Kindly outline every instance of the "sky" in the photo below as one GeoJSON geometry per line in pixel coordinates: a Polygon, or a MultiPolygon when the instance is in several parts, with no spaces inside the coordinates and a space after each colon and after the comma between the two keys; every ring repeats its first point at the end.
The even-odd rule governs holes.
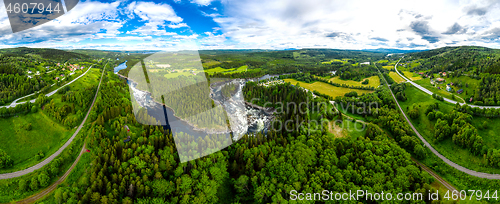
{"type": "Polygon", "coordinates": [[[0,6],[0,48],[15,47],[44,47],[66,49],[137,50],[232,49],[283,49],[298,48],[368,49],[383,48],[412,49],[432,49],[447,46],[472,45],[500,48],[500,1],[496,0],[336,0],[167,0],[163,1],[99,0],[87,0],[80,2],[70,11],[54,20],[24,31],[13,33],[10,24],[5,7],[0,6]]]}

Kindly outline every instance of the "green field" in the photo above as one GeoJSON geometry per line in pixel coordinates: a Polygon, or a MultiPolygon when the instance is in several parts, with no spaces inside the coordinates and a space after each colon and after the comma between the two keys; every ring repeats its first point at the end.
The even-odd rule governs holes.
{"type": "Polygon", "coordinates": [[[389,75],[396,83],[404,82],[406,80],[404,79],[399,75],[395,72],[390,72],[389,75]]]}
{"type": "Polygon", "coordinates": [[[165,78],[175,78],[181,76],[192,76],[194,75],[190,72],[177,72],[175,73],[169,73],[164,75],[165,78]]]}
{"type": "Polygon", "coordinates": [[[247,71],[250,72],[257,72],[261,70],[260,68],[252,69],[248,69],[248,66],[246,65],[244,65],[240,67],[236,69],[237,68],[226,69],[219,67],[214,68],[205,70],[208,74],[220,73],[229,74],[243,72],[247,71]]]}
{"type": "MultiPolygon", "coordinates": [[[[455,144],[453,142],[451,137],[439,142],[434,142],[434,127],[435,121],[430,121],[425,114],[425,111],[428,105],[433,104],[437,102],[439,105],[439,110],[444,113],[449,113],[453,108],[452,104],[434,99],[429,95],[408,84],[406,90],[406,95],[408,100],[404,102],[400,101],[401,108],[407,113],[407,107],[412,108],[413,104],[417,104],[421,106],[420,111],[419,109],[420,115],[418,119],[411,119],[412,123],[421,135],[441,154],[452,161],[462,166],[476,171],[492,173],[500,173],[500,169],[493,168],[486,166],[486,165],[482,157],[474,155],[467,149],[462,148],[455,144]]],[[[496,141],[495,137],[487,140],[488,135],[479,134],[486,141],[496,141]]],[[[472,119],[476,121],[476,118],[472,119]]]]}
{"type": "Polygon", "coordinates": [[[215,67],[217,68],[208,69],[204,71],[210,74],[221,72],[231,71],[235,69],[226,69],[219,67],[215,67]]]}
{"type": "Polygon", "coordinates": [[[340,62],[344,64],[348,62],[349,59],[341,59],[343,60],[336,59],[332,59],[332,60],[324,62],[321,63],[326,64],[330,64],[334,62],[340,62]]]}
{"type": "Polygon", "coordinates": [[[422,79],[422,78],[423,77],[418,74],[407,71],[403,71],[397,70],[401,73],[406,77],[412,81],[414,81],[422,79]]]}
{"type": "Polygon", "coordinates": [[[294,85],[298,83],[300,83],[300,86],[312,91],[316,90],[320,93],[328,95],[333,97],[334,98],[338,96],[343,96],[347,93],[354,91],[358,93],[360,95],[364,93],[370,93],[374,91],[367,90],[353,89],[341,87],[337,87],[323,82],[315,82],[311,84],[310,83],[300,82],[296,80],[294,79],[284,79],[285,82],[289,82],[294,85]]]}
{"type": "Polygon", "coordinates": [[[459,94],[461,95],[455,94],[457,89],[456,87],[453,87],[453,90],[450,92],[446,91],[446,84],[450,82],[441,83],[441,84],[436,83],[435,85],[432,85],[429,78],[425,78],[420,80],[414,81],[414,82],[427,89],[437,94],[446,98],[461,102],[465,102],[465,100],[461,97],[466,95],[464,94],[466,93],[459,94]],[[439,86],[442,89],[438,89],[439,86]],[[453,96],[455,96],[455,99],[453,99],[453,96]]]}
{"type": "Polygon", "coordinates": [[[203,63],[204,67],[207,67],[215,65],[222,63],[218,61],[208,61],[203,63]]]}
{"type": "Polygon", "coordinates": [[[389,70],[393,70],[394,68],[394,66],[389,66],[391,65],[387,66],[383,66],[384,69],[389,70]]]}
{"type": "Polygon", "coordinates": [[[340,76],[338,76],[330,79],[328,81],[340,84],[345,84],[351,86],[367,86],[376,87],[380,86],[380,80],[378,76],[372,76],[368,78],[366,78],[358,82],[359,81],[347,80],[343,80],[338,77],[340,76]],[[366,79],[370,80],[368,81],[370,82],[366,85],[361,83],[366,79]]]}
{"type": "Polygon", "coordinates": [[[14,164],[11,168],[0,170],[1,173],[10,172],[26,168],[40,162],[33,157],[40,151],[42,151],[46,157],[52,154],[64,144],[71,136],[74,130],[67,130],[66,128],[50,119],[50,118],[41,111],[36,112],[38,113],[32,113],[18,117],[0,118],[0,128],[2,131],[2,141],[0,144],[0,148],[6,151],[8,155],[10,155],[14,162],[14,164]],[[32,129],[28,131],[22,127],[27,124],[32,124],[32,129]]]}

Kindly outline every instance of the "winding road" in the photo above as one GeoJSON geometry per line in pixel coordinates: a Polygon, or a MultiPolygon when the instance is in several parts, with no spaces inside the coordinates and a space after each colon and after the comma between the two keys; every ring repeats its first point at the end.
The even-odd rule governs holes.
{"type": "MultiPolygon", "coordinates": [[[[395,70],[399,76],[400,75],[404,80],[405,78],[406,82],[411,84],[422,91],[432,96],[433,92],[425,88],[410,80],[398,71],[397,66],[401,60],[401,58],[395,66],[395,70]]],[[[500,106],[482,106],[466,104],[469,106],[474,108],[475,107],[482,108],[480,109],[489,108],[493,108],[497,109],[500,108],[500,106]]],[[[444,98],[444,101],[454,104],[458,103],[462,106],[466,103],[462,103],[446,98],[444,98]]],[[[402,60],[404,57],[403,55],[402,60]]]]}
{"type": "MultiPolygon", "coordinates": [[[[472,176],[489,179],[500,179],[500,174],[492,174],[474,171],[461,166],[453,162],[442,155],[430,145],[430,143],[426,141],[424,137],[422,136],[421,135],[413,125],[405,113],[402,109],[399,103],[394,94],[390,88],[386,79],[383,77],[387,87],[388,87],[398,107],[406,120],[409,124],[410,126],[419,138],[432,152],[434,154],[444,161],[446,163],[456,169],[472,176]]],[[[432,92],[424,88],[413,82],[409,81],[406,77],[402,76],[406,80],[413,85],[418,88],[427,93],[429,93],[429,91],[432,96],[432,92]]],[[[402,75],[397,71],[397,67],[401,59],[396,63],[395,68],[399,75],[402,75]]],[[[490,106],[473,106],[476,107],[491,108],[490,106]]],[[[453,102],[458,103],[457,101],[449,102],[453,100],[449,100],[448,102],[453,103],[453,102]]]]}
{"type": "Polygon", "coordinates": [[[5,179],[9,179],[19,177],[33,172],[41,168],[49,163],[59,155],[61,154],[64,149],[69,146],[76,136],[80,131],[84,125],[93,107],[98,94],[100,89],[100,87],[105,69],[106,65],[104,65],[103,70],[101,77],[95,96],[89,109],[84,119],[75,132],[67,142],[53,154],[41,162],[33,166],[26,169],[10,173],[0,174],[0,180],[5,179]]]}
{"type": "MultiPolygon", "coordinates": [[[[77,80],[88,73],[91,69],[93,65],[91,65],[87,70],[87,71],[82,74],[74,79],[70,82],[47,94],[46,95],[48,98],[58,92],[57,91],[66,86],[69,85],[77,80]]],[[[38,91],[31,94],[18,98],[11,103],[10,105],[4,106],[0,106],[0,108],[7,107],[5,108],[9,108],[17,106],[18,104],[22,104],[27,102],[26,101],[17,103],[17,101],[18,101],[24,98],[31,96],[40,92],[41,91],[38,91]]],[[[29,101],[33,104],[36,100],[37,99],[33,99],[29,101]]],[[[52,86],[55,84],[51,85],[52,86]]]]}

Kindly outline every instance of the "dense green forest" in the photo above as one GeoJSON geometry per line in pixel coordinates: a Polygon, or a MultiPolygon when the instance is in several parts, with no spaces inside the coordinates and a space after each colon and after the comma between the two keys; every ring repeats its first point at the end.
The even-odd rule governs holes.
{"type": "MultiPolygon", "coordinates": [[[[384,133],[376,128],[367,131],[366,136],[355,140],[334,138],[320,130],[306,136],[297,131],[287,135],[276,132],[269,132],[265,135],[247,136],[226,149],[202,158],[184,163],[180,163],[174,141],[174,137],[160,126],[139,125],[135,120],[130,108],[130,102],[121,99],[129,94],[126,85],[115,76],[107,75],[92,118],[106,117],[104,124],[96,120],[88,129],[88,144],[91,150],[91,164],[76,182],[66,186],[60,186],[52,198],[55,202],[68,203],[231,203],[254,203],[285,202],[290,199],[290,191],[313,192],[329,189],[334,192],[343,192],[347,190],[366,189],[374,191],[414,193],[423,193],[423,200],[429,200],[425,192],[436,191],[429,185],[434,181],[431,176],[417,167],[410,159],[410,155],[393,142],[388,139],[384,133]],[[129,134],[123,127],[127,123],[135,132],[129,134]],[[108,114],[115,107],[119,107],[121,112],[108,114]],[[132,136],[130,142],[122,142],[128,134],[132,136]]],[[[282,94],[270,95],[266,100],[274,102],[296,101],[311,96],[299,88],[284,84],[282,89],[261,90],[262,92],[282,90],[282,94]],[[286,99],[296,95],[297,98],[286,99]]],[[[259,92],[253,84],[249,84],[255,87],[246,89],[247,96],[252,96],[251,92],[259,92]]]]}
{"type": "MultiPolygon", "coordinates": [[[[291,192],[314,193],[328,190],[334,193],[362,190],[373,192],[423,194],[422,201],[385,201],[385,203],[445,203],[441,193],[439,200],[432,201],[428,195],[444,187],[414,161],[422,162],[460,190],[498,188],[500,182],[468,176],[445,164],[422,143],[399,110],[388,87],[351,86],[327,81],[324,76],[337,76],[341,79],[360,81],[371,76],[385,77],[397,99],[404,103],[415,97],[405,92],[410,89],[406,83],[397,83],[388,76],[389,70],[381,69],[401,56],[386,57],[387,53],[321,49],[283,50],[215,50],[199,51],[204,70],[216,69],[227,70],[247,66],[248,71],[230,73],[226,71],[168,78],[161,74],[143,75],[150,54],[87,50],[77,50],[73,52],[20,48],[0,55],[0,104],[43,88],[48,84],[39,78],[27,79],[23,66],[46,55],[57,55],[42,63],[53,65],[62,60],[72,63],[82,61],[96,63],[100,69],[110,59],[103,76],[100,90],[86,124],[75,141],[61,156],[40,170],[28,175],[0,183],[0,200],[7,202],[27,197],[49,186],[72,164],[84,142],[88,150],[65,182],[40,202],[47,203],[136,203],[142,204],[181,203],[339,203],[343,202],[292,201],[291,192]],[[249,80],[242,89],[245,101],[275,111],[270,131],[246,135],[220,151],[188,162],[181,162],[179,151],[188,152],[189,157],[202,154],[204,149],[217,149],[221,136],[215,135],[199,138],[181,133],[173,134],[162,126],[130,97],[130,90],[126,80],[113,73],[113,67],[126,61],[127,68],[119,71],[120,75],[129,76],[136,88],[151,92],[155,101],[163,103],[174,111],[176,116],[186,119],[197,127],[227,128],[226,114],[223,109],[214,107],[208,86],[218,78],[256,78],[268,74],[281,74],[280,79],[289,78],[308,83],[318,81],[354,90],[336,98],[287,83],[278,83],[267,86],[249,80]],[[345,131],[334,135],[331,124],[346,127],[352,121],[364,127],[362,133],[345,131]],[[368,89],[374,92],[359,95],[355,89],[368,89]],[[15,93],[21,87],[30,87],[25,92],[15,93]],[[391,59],[377,64],[372,63],[383,59],[391,59]]],[[[418,61],[419,65],[406,69],[410,71],[422,70],[428,73],[451,72],[453,77],[465,76],[478,80],[478,88],[473,100],[490,105],[500,102],[497,85],[500,79],[496,66],[499,56],[496,50],[477,47],[448,48],[407,54],[403,61],[418,61]],[[476,60],[466,59],[467,55],[474,56],[476,60]]],[[[437,100],[425,104],[410,104],[405,110],[411,119],[418,119],[423,113],[434,125],[432,136],[436,142],[448,141],[484,159],[491,168],[500,168],[500,149],[489,148],[478,133],[480,129],[473,122],[473,116],[500,117],[498,109],[482,109],[458,105],[446,114],[439,104],[443,98],[436,94],[437,100]]],[[[97,84],[91,83],[75,88],[63,88],[51,97],[37,96],[36,103],[25,103],[12,108],[0,108],[0,117],[11,117],[43,111],[49,118],[71,130],[81,122],[96,93],[97,84]]],[[[10,156],[0,149],[0,169],[13,164],[10,156]]],[[[234,83],[221,88],[224,98],[229,99],[237,89],[234,83]]],[[[348,203],[380,203],[364,199],[348,203]]]]}

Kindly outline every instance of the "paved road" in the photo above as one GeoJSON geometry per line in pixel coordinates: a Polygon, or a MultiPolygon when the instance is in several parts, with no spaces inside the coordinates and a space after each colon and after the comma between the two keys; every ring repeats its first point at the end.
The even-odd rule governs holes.
{"type": "Polygon", "coordinates": [[[64,182],[64,181],[78,163],[82,155],[82,154],[86,152],[86,145],[85,142],[80,153],[77,158],[72,165],[66,172],[63,176],[59,178],[56,182],[47,188],[37,194],[34,195],[23,200],[17,202],[15,203],[21,204],[25,204],[34,203],[38,200],[41,199],[52,192],[53,191],[57,189],[58,185],[64,182]]]}
{"type": "MultiPolygon", "coordinates": [[[[412,81],[407,78],[397,70],[397,66],[399,62],[398,60],[398,62],[395,66],[395,70],[399,76],[400,75],[404,80],[405,78],[406,82],[411,84],[422,91],[432,96],[433,92],[423,87],[412,81]]],[[[482,109],[487,108],[493,108],[497,109],[500,108],[500,106],[484,106],[472,105],[468,104],[468,106],[473,107],[477,107],[482,109]]],[[[444,101],[454,104],[459,103],[461,106],[465,104],[466,103],[460,103],[456,101],[446,98],[444,98],[444,101]]],[[[404,56],[403,57],[404,59],[404,56]]]]}
{"type": "Polygon", "coordinates": [[[95,96],[91,105],[84,119],[78,128],[69,140],[58,150],[53,154],[41,162],[33,166],[26,169],[10,173],[0,174],[0,180],[5,179],[9,179],[22,176],[30,173],[41,168],[52,161],[56,157],[61,154],[64,149],[69,146],[79,132],[82,128],[87,119],[94,104],[100,89],[100,87],[105,70],[106,64],[103,69],[103,70],[99,84],[95,96]]]}
{"type": "MultiPolygon", "coordinates": [[[[500,179],[500,174],[492,174],[474,171],[461,166],[453,162],[442,155],[429,144],[425,139],[425,138],[420,135],[420,134],[413,125],[399,104],[399,103],[391,89],[390,89],[386,80],[384,76],[384,78],[385,82],[391,93],[398,107],[406,120],[409,124],[410,126],[419,138],[432,152],[446,163],[456,169],[472,176],[489,179],[500,179]]],[[[401,59],[396,63],[395,68],[400,63],[398,62],[402,60],[401,59]]]]}
{"type": "MultiPolygon", "coordinates": [[[[448,183],[438,175],[426,166],[423,164],[419,162],[412,157],[411,159],[425,171],[427,172],[431,175],[450,191],[456,191],[458,192],[453,186],[448,183]]],[[[336,110],[337,111],[338,111],[345,116],[342,117],[345,117],[349,119],[350,120],[352,120],[352,118],[344,114],[337,109],[335,105],[335,101],[330,101],[330,102],[336,110]]],[[[358,120],[355,121],[360,122],[366,125],[369,124],[364,121],[358,120]]],[[[381,129],[377,124],[376,126],[380,131],[386,132],[382,129],[381,129]]]]}
{"type": "MultiPolygon", "coordinates": [[[[76,78],[71,81],[72,82],[67,83],[56,90],[51,92],[45,95],[48,97],[49,97],[55,94],[60,89],[68,85],[69,85],[77,80],[88,73],[91,69],[93,65],[91,65],[86,72],[85,72],[76,78]]],[[[17,106],[18,104],[22,104],[27,102],[20,102],[18,103],[16,102],[22,99],[33,95],[39,93],[39,91],[34,93],[33,93],[19,98],[13,101],[10,105],[4,106],[0,106],[0,108],[7,107],[5,108],[9,108],[17,106]]],[[[32,103],[33,103],[37,100],[35,99],[29,101],[32,103]]],[[[52,86],[55,84],[51,85],[52,86]]]]}

